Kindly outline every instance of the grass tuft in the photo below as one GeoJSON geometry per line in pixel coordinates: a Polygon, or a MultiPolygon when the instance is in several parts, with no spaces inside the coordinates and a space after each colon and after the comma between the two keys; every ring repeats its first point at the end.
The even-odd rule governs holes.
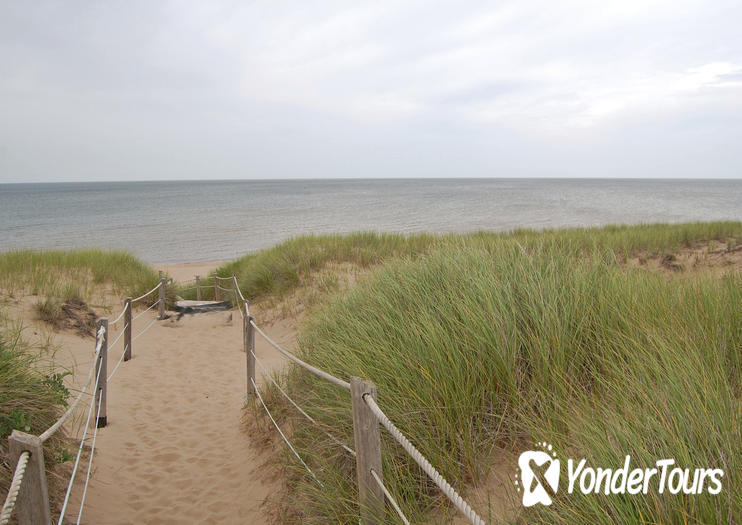
{"type": "MultiPolygon", "coordinates": [[[[378,384],[380,406],[455,487],[466,493],[469,486],[484,480],[500,449],[523,450],[537,440],[548,440],[566,457],[585,457],[592,466],[620,465],[628,453],[637,466],[651,467],[657,459],[674,458],[682,468],[722,468],[725,473],[722,495],[665,495],[594,497],[560,494],[552,507],[525,509],[507,520],[526,523],[687,523],[736,522],[742,515],[742,379],[742,275],[733,269],[720,275],[703,272],[652,273],[623,264],[638,253],[660,256],[710,240],[742,237],[740,222],[670,226],[611,227],[602,229],[445,236],[414,258],[393,258],[354,288],[313,312],[300,335],[300,353],[305,360],[339,377],[362,376],[378,384]]],[[[293,442],[325,486],[321,490],[287,454],[292,495],[285,511],[307,522],[357,522],[354,463],[320,432],[305,423],[289,408],[277,411],[293,431],[293,442]]],[[[393,440],[383,432],[384,480],[413,521],[429,520],[451,511],[438,491],[393,440]]],[[[311,416],[347,444],[354,442],[348,393],[296,369],[284,379],[292,395],[311,416]]],[[[287,265],[278,252],[270,257],[287,265]]]]}

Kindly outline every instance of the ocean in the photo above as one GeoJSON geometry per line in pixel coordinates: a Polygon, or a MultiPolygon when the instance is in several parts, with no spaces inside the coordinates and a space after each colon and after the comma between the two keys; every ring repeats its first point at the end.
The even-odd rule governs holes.
{"type": "Polygon", "coordinates": [[[228,260],[278,243],[288,238],[306,233],[343,233],[362,230],[385,232],[465,232],[479,230],[505,231],[520,227],[541,228],[588,226],[624,223],[742,220],[742,180],[508,179],[376,179],[362,180],[204,181],[19,184],[0,184],[0,251],[24,248],[68,248],[95,247],[128,250],[151,264],[228,260]]]}

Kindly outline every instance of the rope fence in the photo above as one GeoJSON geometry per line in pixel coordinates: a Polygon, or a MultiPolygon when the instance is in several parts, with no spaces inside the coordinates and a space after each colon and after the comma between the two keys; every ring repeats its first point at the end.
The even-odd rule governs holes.
{"type": "Polygon", "coordinates": [[[159,283],[158,285],[154,287],[154,288],[142,295],[136,298],[132,299],[132,303],[138,302],[146,297],[159,290],[161,285],[159,283]]]}
{"type": "MultiPolygon", "coordinates": [[[[61,512],[58,521],[58,525],[62,525],[71,494],[74,482],[80,462],[86,437],[89,429],[90,421],[95,405],[96,396],[91,396],[91,401],[88,409],[86,421],[73,468],[67,488],[61,512]]],[[[94,390],[97,390],[101,375],[102,367],[102,360],[95,360],[99,363],[94,390]]]]}
{"type": "Polygon", "coordinates": [[[472,524],[481,525],[485,523],[470,506],[429,462],[388,418],[378,406],[372,396],[368,394],[363,394],[363,399],[376,418],[387,430],[392,436],[415,461],[449,499],[459,511],[466,516],[472,524]]]}
{"type": "MultiPolygon", "coordinates": [[[[474,525],[484,525],[484,521],[384,413],[376,402],[377,394],[375,384],[359,378],[341,379],[307,363],[281,346],[264,332],[249,313],[248,306],[236,277],[222,277],[213,275],[213,285],[202,285],[199,276],[185,283],[195,282],[198,300],[203,288],[214,288],[214,300],[219,300],[219,291],[233,294],[243,320],[243,343],[247,361],[247,390],[260,404],[280,436],[305,470],[322,489],[326,487],[298,452],[269,409],[256,383],[256,367],[301,415],[328,438],[355,458],[361,523],[368,525],[386,522],[387,503],[405,525],[410,523],[398,503],[384,483],[382,470],[380,426],[384,427],[394,439],[421,468],[458,510],[474,525]],[[354,449],[345,444],[296,403],[269,372],[255,354],[255,333],[259,334],[274,349],[301,368],[326,381],[350,392],[353,418],[354,449]],[[231,288],[225,288],[218,283],[231,281],[231,288]]],[[[75,399],[57,421],[38,437],[15,431],[10,436],[10,451],[16,462],[14,476],[0,515],[0,525],[6,525],[13,514],[24,479],[32,465],[33,494],[18,501],[19,525],[51,522],[43,461],[30,459],[37,453],[43,458],[43,443],[58,431],[76,409],[93,383],[85,424],[57,523],[62,525],[69,506],[70,496],[80,466],[82,454],[94,412],[95,421],[85,477],[76,523],[80,525],[90,481],[98,431],[107,424],[107,384],[114,376],[122,363],[131,359],[133,343],[164,317],[165,293],[168,280],[161,275],[159,285],[139,297],[126,299],[124,309],[111,323],[105,318],[99,320],[93,361],[86,380],[75,399]],[[157,305],[159,314],[132,338],[133,323],[157,305]],[[132,305],[157,292],[159,298],[132,318],[132,305]],[[107,373],[108,354],[123,339],[123,350],[111,372],[107,373]],[[115,339],[108,344],[109,324],[115,324],[123,318],[126,322],[115,339]]]]}
{"type": "Polygon", "coordinates": [[[159,306],[159,299],[158,301],[149,306],[148,308],[136,315],[133,319],[133,320],[137,320],[138,319],[145,314],[150,310],[157,306],[159,306]]]}
{"type": "Polygon", "coordinates": [[[9,439],[9,450],[12,461],[15,457],[15,473],[0,515],[0,525],[6,525],[16,510],[19,525],[52,524],[48,495],[46,475],[43,458],[43,444],[63,426],[77,409],[85,395],[91,391],[85,422],[74,463],[68,482],[60,514],[56,522],[61,525],[65,522],[65,516],[69,508],[70,497],[80,466],[93,415],[95,413],[95,422],[82,495],[76,521],[77,525],[81,523],[84,506],[91,475],[98,430],[106,425],[107,419],[106,394],[108,381],[112,378],[122,363],[131,359],[132,343],[152,327],[157,320],[163,318],[166,279],[162,278],[156,287],[135,299],[127,298],[123,309],[113,321],[103,318],[99,319],[96,334],[96,342],[91,365],[86,379],[73,401],[59,418],[46,430],[37,437],[14,429],[9,439]],[[161,311],[147,326],[133,338],[132,333],[133,322],[158,305],[161,311]],[[152,295],[155,291],[159,291],[159,298],[136,316],[132,318],[132,304],[152,295]],[[123,349],[110,375],[106,375],[108,354],[123,338],[123,349]],[[118,323],[121,319],[125,320],[124,325],[113,341],[108,342],[110,324],[118,323]],[[21,489],[28,484],[23,497],[18,499],[21,489]]]}
{"type": "Polygon", "coordinates": [[[321,487],[325,488],[323,485],[301,457],[288,439],[275,420],[264,401],[254,381],[251,377],[250,380],[255,391],[257,397],[276,429],[290,449],[307,471],[321,487]]]}
{"type": "MultiPolygon", "coordinates": [[[[356,458],[356,467],[358,478],[361,521],[365,524],[381,523],[385,519],[384,502],[388,501],[403,523],[410,524],[399,505],[383,483],[381,463],[381,446],[378,425],[382,425],[422,469],[461,513],[474,525],[484,525],[484,521],[432,465],[386,416],[375,401],[376,389],[372,383],[355,378],[349,382],[334,376],[307,363],[284,348],[272,339],[257,325],[252,317],[245,318],[245,349],[248,361],[247,366],[249,378],[248,391],[256,396],[283,439],[305,468],[321,483],[299,455],[270,413],[255,383],[255,365],[259,366],[263,374],[299,412],[308,421],[321,428],[317,421],[313,418],[294,401],[268,372],[255,354],[254,332],[260,334],[266,342],[284,356],[311,373],[331,383],[350,391],[353,404],[353,419],[356,448],[352,449],[323,429],[324,433],[336,444],[342,447],[356,458]]],[[[242,297],[235,278],[234,287],[242,297]]]]}
{"type": "Polygon", "coordinates": [[[266,341],[283,355],[310,372],[327,381],[350,391],[350,383],[341,379],[335,377],[319,369],[308,364],[299,358],[284,349],[263,332],[251,318],[250,324],[266,341]]]}
{"type": "Polygon", "coordinates": [[[372,476],[377,483],[379,487],[383,492],[386,498],[390,503],[394,509],[397,513],[401,520],[405,525],[410,525],[409,521],[397,503],[395,499],[388,490],[381,479],[378,475],[374,469],[369,469],[372,476]]]}
{"type": "Polygon", "coordinates": [[[334,436],[322,428],[319,423],[302,409],[284,390],[270,374],[259,359],[254,354],[251,350],[256,363],[260,368],[263,374],[298,411],[301,414],[314,425],[321,429],[329,439],[355,457],[356,453],[353,449],[347,446],[334,436]]]}

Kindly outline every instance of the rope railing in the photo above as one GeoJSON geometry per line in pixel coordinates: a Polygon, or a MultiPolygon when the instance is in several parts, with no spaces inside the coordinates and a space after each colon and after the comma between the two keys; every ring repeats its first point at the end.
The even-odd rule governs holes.
{"type": "MultiPolygon", "coordinates": [[[[88,411],[84,429],[69,482],[67,488],[58,523],[58,525],[62,525],[69,501],[72,489],[79,465],[85,441],[89,428],[91,418],[95,404],[96,396],[91,396],[91,402],[88,411]]],[[[102,367],[102,361],[98,367],[94,390],[97,390],[100,379],[102,367]]]]}
{"type": "MultiPolygon", "coordinates": [[[[96,424],[94,429],[89,458],[88,461],[88,466],[82,494],[80,504],[76,525],[80,525],[84,504],[86,498],[92,467],[98,430],[98,425],[96,424]]],[[[102,389],[99,394],[98,404],[98,408],[96,411],[96,422],[100,414],[101,400],[103,393],[102,389]]]]}
{"type": "Polygon", "coordinates": [[[356,453],[355,451],[343,443],[337,438],[322,428],[320,424],[305,411],[291,398],[271,375],[259,359],[252,353],[253,357],[263,373],[264,377],[266,377],[280,392],[305,418],[320,429],[329,439],[355,457],[356,453]]]}
{"type": "Polygon", "coordinates": [[[109,321],[109,324],[114,324],[118,322],[124,316],[126,312],[126,307],[125,307],[118,316],[117,318],[111,321],[109,321]]]}
{"type": "Polygon", "coordinates": [[[319,480],[303,459],[301,457],[286,436],[277,423],[270,412],[258,390],[257,386],[252,378],[250,378],[251,383],[260,402],[272,422],[274,426],[290,449],[307,471],[320,486],[324,488],[324,485],[319,480]]]}
{"type": "MultiPolygon", "coordinates": [[[[45,441],[55,433],[69,417],[74,411],[90,384],[98,357],[100,353],[104,334],[105,336],[105,330],[102,326],[98,331],[97,342],[93,359],[93,362],[90,369],[88,377],[85,383],[74,402],[69,406],[67,410],[55,423],[39,436],[41,443],[45,441]]],[[[97,378],[96,380],[96,387],[97,385],[97,378]]]]}
{"type": "Polygon", "coordinates": [[[12,515],[25,473],[30,456],[30,452],[25,451],[20,454],[8,492],[0,514],[0,525],[7,525],[12,515]]]}
{"type": "Polygon", "coordinates": [[[123,352],[122,352],[120,357],[110,375],[108,375],[107,380],[111,382],[111,380],[126,356],[128,345],[125,345],[123,352]]]}
{"type": "Polygon", "coordinates": [[[140,332],[135,336],[132,339],[132,343],[137,340],[140,336],[147,332],[155,323],[157,320],[156,318],[151,321],[147,327],[146,327],[140,332]]]}
{"type": "Polygon", "coordinates": [[[135,316],[133,319],[134,320],[138,319],[150,310],[157,306],[159,306],[159,299],[155,302],[146,309],[135,316]]]}
{"type": "Polygon", "coordinates": [[[278,350],[282,354],[302,367],[314,374],[330,382],[348,390],[350,390],[350,383],[335,377],[305,362],[284,349],[268,336],[251,320],[250,323],[255,330],[272,346],[278,350]]]}
{"type": "MultiPolygon", "coordinates": [[[[379,430],[380,423],[462,514],[474,525],[484,525],[484,521],[382,411],[376,402],[377,391],[374,384],[361,378],[352,378],[349,383],[307,363],[278,344],[261,329],[247,311],[247,304],[235,275],[228,277],[214,276],[213,285],[199,285],[200,289],[211,288],[234,294],[234,300],[241,299],[237,307],[248,322],[243,322],[243,340],[248,362],[248,394],[254,394],[278,433],[302,466],[320,487],[326,488],[299,453],[270,411],[255,381],[255,365],[259,367],[265,377],[299,413],[305,419],[320,430],[334,444],[342,448],[356,459],[361,517],[364,522],[384,521],[389,508],[384,506],[384,501],[393,508],[402,523],[409,525],[409,521],[396,500],[384,483],[381,466],[381,445],[379,430]],[[319,378],[350,391],[353,410],[353,425],[356,451],[343,443],[297,403],[270,373],[255,353],[255,332],[286,358],[319,378]],[[224,288],[218,283],[232,280],[232,288],[224,288]]],[[[84,428],[57,524],[62,525],[69,505],[72,489],[77,475],[93,412],[97,415],[76,524],[80,524],[91,476],[98,429],[106,425],[105,393],[108,381],[112,379],[124,360],[130,359],[132,343],[148,331],[163,315],[166,280],[161,278],[160,284],[145,294],[132,300],[127,299],[124,309],[112,323],[116,323],[126,316],[126,323],[112,343],[108,344],[108,321],[102,319],[97,335],[93,362],[86,381],[76,398],[62,416],[38,438],[42,443],[57,431],[75,410],[88,390],[95,374],[93,390],[98,395],[91,395],[84,428]],[[131,335],[132,323],[159,304],[159,315],[135,336],[131,335]],[[124,348],[113,369],[107,377],[105,372],[108,353],[125,335],[124,348]],[[132,318],[130,305],[159,290],[159,299],[132,318]]],[[[13,511],[18,492],[34,446],[30,443],[30,449],[22,449],[11,486],[0,514],[0,525],[6,525],[13,511]]],[[[21,517],[28,503],[22,503],[21,517]]]]}
{"type": "Polygon", "coordinates": [[[138,302],[139,300],[143,299],[156,291],[158,291],[160,287],[160,286],[159,282],[157,286],[140,296],[136,298],[132,299],[132,303],[138,302]]]}
{"type": "Polygon", "coordinates": [[[115,347],[115,346],[121,338],[125,333],[126,327],[128,327],[128,323],[127,323],[114,340],[113,342],[108,344],[108,349],[109,351],[115,347]]]}
{"type": "Polygon", "coordinates": [[[401,520],[405,525],[410,525],[409,521],[399,506],[396,501],[374,469],[370,469],[370,473],[384,494],[386,498],[390,503],[394,509],[397,513],[401,520]]]}
{"type": "Polygon", "coordinates": [[[381,410],[371,395],[365,394],[363,399],[375,417],[387,430],[392,436],[415,461],[448,498],[461,513],[474,525],[484,525],[485,523],[471,507],[416,448],[412,444],[381,410]]]}

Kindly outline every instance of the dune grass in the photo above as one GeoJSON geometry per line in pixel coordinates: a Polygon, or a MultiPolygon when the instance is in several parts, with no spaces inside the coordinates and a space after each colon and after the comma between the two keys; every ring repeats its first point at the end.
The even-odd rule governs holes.
{"type": "MultiPolygon", "coordinates": [[[[510,232],[477,232],[466,234],[417,234],[409,235],[363,232],[346,235],[307,235],[291,239],[265,250],[244,256],[219,267],[215,273],[221,277],[236,275],[241,289],[248,299],[257,300],[269,297],[283,297],[310,281],[310,277],[329,265],[348,263],[361,268],[368,268],[395,258],[414,258],[438,248],[449,246],[453,248],[477,247],[490,249],[501,242],[518,243],[525,246],[534,243],[544,246],[551,246],[579,255],[600,250],[610,257],[616,257],[622,260],[640,252],[650,256],[711,240],[730,239],[742,239],[742,222],[728,222],[691,223],[674,225],[662,224],[545,230],[520,229],[510,232]]],[[[204,289],[203,298],[213,298],[213,289],[204,289]]],[[[195,292],[191,290],[183,292],[184,297],[195,298],[195,292]]],[[[210,281],[204,279],[203,284],[212,285],[210,281]]]]}
{"type": "MultiPolygon", "coordinates": [[[[362,283],[313,313],[300,335],[300,353],[308,362],[340,377],[362,376],[379,385],[379,404],[452,484],[463,490],[484,478],[498,449],[525,451],[536,439],[551,442],[563,457],[586,458],[592,466],[619,466],[628,453],[636,466],[651,467],[657,459],[674,458],[681,468],[722,468],[725,473],[721,495],[584,496],[559,494],[552,507],[533,507],[506,519],[526,523],[732,523],[742,519],[742,406],[742,276],[734,270],[720,276],[703,272],[662,275],[626,267],[622,261],[640,252],[660,254],[712,239],[740,239],[741,223],[714,223],[670,226],[662,225],[576,230],[445,236],[430,243],[417,258],[394,258],[362,283]]],[[[305,522],[357,522],[354,460],[280,401],[275,391],[265,390],[281,421],[293,429],[294,444],[325,486],[320,489],[287,454],[286,461],[293,473],[286,513],[305,522]]],[[[438,516],[447,503],[398,445],[382,431],[385,481],[414,522],[438,516]]],[[[348,393],[295,369],[284,378],[289,391],[309,414],[349,445],[353,442],[348,393]]],[[[302,258],[274,252],[270,259],[281,265],[280,273],[302,258]]]]}
{"type": "MultiPolygon", "coordinates": [[[[8,456],[8,437],[13,430],[17,430],[38,435],[47,429],[59,417],[66,406],[69,393],[63,382],[66,373],[50,373],[42,363],[39,349],[32,347],[22,339],[22,326],[9,326],[3,321],[3,326],[0,330],[0,498],[3,502],[15,467],[10,464],[8,456]]],[[[45,443],[45,458],[50,466],[65,459],[64,438],[63,432],[58,432],[45,443]]]]}
{"type": "Polygon", "coordinates": [[[89,299],[95,289],[100,291],[101,286],[109,286],[112,293],[139,295],[155,286],[159,279],[157,272],[127,252],[93,249],[63,251],[51,250],[45,251],[23,250],[0,253],[0,290],[9,296],[27,293],[51,299],[49,304],[40,304],[41,312],[53,310],[54,301],[72,299],[89,299]]]}

